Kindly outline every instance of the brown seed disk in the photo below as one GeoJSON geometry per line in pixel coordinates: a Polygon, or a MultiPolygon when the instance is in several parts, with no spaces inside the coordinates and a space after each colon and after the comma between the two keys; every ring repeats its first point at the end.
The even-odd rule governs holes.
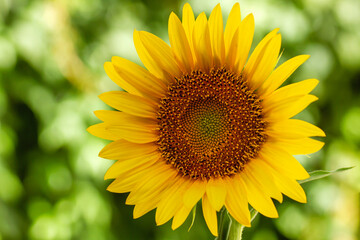
{"type": "Polygon", "coordinates": [[[182,174],[193,179],[207,179],[234,175],[242,170],[245,164],[256,156],[267,137],[265,133],[266,124],[263,119],[261,102],[256,94],[250,90],[245,79],[232,73],[225,68],[211,70],[209,74],[203,72],[199,70],[183,76],[170,85],[166,96],[161,99],[158,116],[159,124],[159,149],[165,161],[170,164],[182,174]]]}

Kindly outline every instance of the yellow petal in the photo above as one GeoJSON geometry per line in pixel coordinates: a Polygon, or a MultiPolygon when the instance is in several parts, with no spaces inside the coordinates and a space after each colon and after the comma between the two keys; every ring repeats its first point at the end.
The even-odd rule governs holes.
{"type": "Polygon", "coordinates": [[[97,137],[109,140],[116,141],[114,140],[119,140],[120,138],[119,136],[114,134],[110,131],[107,129],[109,125],[104,123],[100,123],[91,126],[87,128],[87,131],[91,134],[97,137]]]}
{"type": "Polygon", "coordinates": [[[218,235],[217,218],[216,211],[212,206],[206,194],[205,194],[202,199],[202,204],[203,214],[208,227],[213,235],[216,236],[218,235]]]}
{"type": "Polygon", "coordinates": [[[277,141],[279,145],[280,146],[288,152],[293,155],[304,154],[310,154],[319,151],[324,145],[324,143],[310,138],[304,138],[300,139],[285,139],[279,140],[277,141]]]}
{"type": "Polygon", "coordinates": [[[198,67],[208,72],[213,65],[213,59],[211,46],[209,29],[207,19],[205,13],[201,13],[197,18],[194,26],[193,33],[193,43],[198,67]]]}
{"type": "Polygon", "coordinates": [[[218,66],[223,66],[223,65],[225,61],[225,51],[224,38],[224,34],[223,19],[221,11],[220,3],[216,5],[216,6],[213,10],[209,18],[209,23],[208,21],[209,27],[210,35],[212,50],[214,61],[214,65],[220,67],[218,66]]]}
{"type": "Polygon", "coordinates": [[[132,94],[139,96],[143,96],[141,92],[132,85],[130,84],[118,75],[113,65],[109,62],[105,62],[104,64],[104,68],[106,73],[112,81],[116,83],[119,86],[126,91],[132,94]]]}
{"type": "Polygon", "coordinates": [[[266,131],[267,135],[271,136],[275,138],[302,138],[314,136],[318,136],[325,137],[325,133],[319,128],[307,122],[301,120],[295,119],[288,119],[286,120],[272,123],[268,126],[266,131]]]}
{"type": "Polygon", "coordinates": [[[166,85],[173,82],[173,76],[169,73],[168,72],[163,70],[161,66],[156,62],[151,54],[148,50],[144,45],[142,40],[141,40],[139,31],[134,30],[133,38],[135,47],[139,57],[146,68],[156,77],[163,81],[166,85]]]}
{"type": "Polygon", "coordinates": [[[207,183],[201,180],[197,180],[193,182],[193,183],[185,193],[183,197],[184,203],[185,206],[191,209],[201,198],[204,194],[206,190],[206,185],[207,183]]]}
{"type": "Polygon", "coordinates": [[[281,35],[277,34],[266,43],[259,53],[260,54],[255,55],[256,59],[255,58],[252,65],[251,63],[252,58],[250,56],[249,63],[245,66],[244,73],[246,78],[249,82],[250,87],[254,90],[258,88],[261,84],[270,74],[273,70],[276,64],[278,59],[281,42],[281,35]]]}
{"type": "Polygon", "coordinates": [[[145,143],[154,142],[158,140],[159,136],[154,127],[147,126],[143,125],[139,125],[134,122],[123,122],[122,125],[117,125],[105,123],[96,124],[88,128],[87,131],[95,136],[105,139],[114,141],[122,139],[132,142],[137,143],[145,143]]]}
{"type": "Polygon", "coordinates": [[[234,34],[232,39],[231,44],[229,48],[229,50],[226,56],[226,67],[227,65],[229,69],[232,70],[234,69],[235,63],[237,57],[237,53],[239,45],[238,46],[239,36],[239,29],[237,29],[234,34]]]}
{"type": "Polygon", "coordinates": [[[154,130],[150,129],[147,126],[132,124],[128,122],[127,123],[123,123],[123,125],[110,125],[105,129],[115,136],[117,136],[116,140],[121,139],[128,140],[126,141],[137,143],[148,143],[158,141],[159,137],[158,133],[154,130]]]}
{"type": "Polygon", "coordinates": [[[268,164],[262,161],[257,161],[258,167],[260,167],[266,171],[266,172],[272,176],[272,184],[277,186],[275,187],[291,198],[295,200],[303,203],[306,202],[306,196],[303,190],[297,182],[292,178],[290,178],[282,174],[279,170],[271,168],[268,164]]]}
{"type": "Polygon", "coordinates": [[[277,218],[278,214],[276,209],[270,197],[258,188],[259,187],[244,174],[240,174],[242,175],[239,175],[243,180],[246,186],[247,194],[249,202],[253,208],[254,208],[259,212],[265,216],[272,218],[277,218]]]}
{"type": "Polygon", "coordinates": [[[270,94],[274,91],[279,87],[280,87],[283,82],[286,81],[289,76],[301,65],[311,56],[308,55],[299,55],[285,62],[273,71],[269,77],[265,81],[258,89],[258,94],[263,97],[265,97],[270,94]]]}
{"type": "Polygon", "coordinates": [[[282,192],[289,197],[297,201],[302,203],[306,203],[307,202],[306,197],[306,195],[303,189],[298,182],[280,173],[275,173],[274,176],[275,182],[277,186],[280,190],[282,192]]]}
{"type": "Polygon", "coordinates": [[[144,95],[159,98],[163,97],[168,87],[159,79],[154,76],[149,72],[143,68],[136,64],[126,59],[120,57],[112,57],[112,63],[116,72],[124,81],[133,86],[144,95]]]}
{"type": "Polygon", "coordinates": [[[123,140],[119,140],[109,144],[102,149],[99,154],[100,157],[109,159],[118,160],[124,160],[143,156],[150,153],[157,151],[158,147],[156,144],[150,143],[142,144],[138,144],[130,142],[123,140]]]}
{"type": "Polygon", "coordinates": [[[184,223],[189,214],[191,210],[191,208],[189,208],[184,205],[177,211],[177,212],[174,216],[172,223],[172,229],[174,230],[176,229],[184,223]]]}
{"type": "Polygon", "coordinates": [[[278,102],[279,103],[284,101],[286,102],[288,98],[304,96],[311,92],[317,85],[320,82],[316,79],[308,79],[302,81],[285,86],[277,90],[271,94],[264,98],[263,103],[264,111],[267,111],[267,109],[271,109],[273,105],[276,106],[278,102]]]}
{"type": "Polygon", "coordinates": [[[160,153],[156,152],[154,152],[142,156],[140,157],[130,158],[126,160],[119,160],[114,163],[107,171],[104,176],[104,180],[117,178],[118,177],[123,174],[134,170],[138,171],[143,170],[149,167],[159,160],[161,157],[160,153]]]}
{"type": "Polygon", "coordinates": [[[267,194],[271,197],[277,200],[281,203],[283,199],[281,192],[276,188],[272,175],[268,172],[266,167],[264,167],[258,159],[252,159],[251,161],[247,163],[243,171],[243,175],[244,173],[250,181],[251,180],[254,184],[256,184],[258,189],[267,194]]]}
{"type": "Polygon", "coordinates": [[[152,59],[153,62],[159,66],[162,71],[164,71],[176,77],[181,76],[181,72],[176,62],[172,53],[171,49],[165,42],[155,35],[148,32],[143,31],[139,31],[138,33],[140,40],[152,59]]]}
{"type": "Polygon", "coordinates": [[[138,174],[137,174],[125,179],[116,179],[107,187],[107,191],[113,192],[116,193],[121,193],[130,192],[133,187],[136,186],[137,182],[142,179],[138,178],[142,176],[139,172],[138,174]],[[123,181],[120,181],[121,180],[123,181]]]}
{"type": "Polygon", "coordinates": [[[243,70],[243,68],[247,60],[253,39],[255,25],[254,20],[254,18],[252,14],[250,14],[246,16],[244,20],[240,23],[238,31],[238,41],[237,56],[235,64],[235,68],[237,73],[240,74],[243,70]]]}
{"type": "MultiPolygon", "coordinates": [[[[248,61],[244,69],[244,73],[248,76],[246,77],[251,78],[255,69],[258,64],[259,60],[259,55],[262,55],[265,47],[267,46],[269,42],[277,33],[279,29],[277,28],[272,31],[265,36],[255,48],[248,61]]],[[[251,28],[250,36],[247,38],[252,38],[253,34],[253,30],[251,28]]],[[[250,17],[248,21],[250,21],[249,26],[247,27],[252,27],[251,23],[251,19],[254,17],[250,17]]],[[[242,37],[242,29],[239,33],[239,39],[243,38],[242,37]]],[[[240,26],[240,28],[241,28],[246,19],[244,19],[240,26]]],[[[238,68],[241,72],[242,69],[240,64],[238,68]]]]}
{"type": "Polygon", "coordinates": [[[140,117],[151,118],[155,119],[156,117],[157,106],[152,102],[148,99],[130,94],[125,92],[119,91],[110,91],[112,92],[107,92],[100,95],[99,96],[100,99],[110,106],[121,111],[140,117]]]}
{"type": "MultiPolygon", "coordinates": [[[[155,175],[160,174],[165,171],[169,169],[169,165],[162,163],[164,162],[157,162],[146,168],[139,168],[141,169],[136,168],[128,171],[125,173],[120,175],[108,186],[107,190],[111,192],[122,193],[133,191],[138,188],[139,183],[140,185],[147,181],[150,175],[155,175]]],[[[159,193],[160,190],[159,190],[155,193],[159,193]]]]}
{"type": "Polygon", "coordinates": [[[265,113],[264,114],[264,118],[269,122],[274,122],[284,120],[290,118],[294,116],[305,109],[307,106],[318,99],[316,96],[310,95],[306,95],[302,97],[295,97],[287,98],[272,105],[271,108],[267,108],[265,113]]]}
{"type": "Polygon", "coordinates": [[[164,192],[162,200],[158,204],[155,217],[157,225],[161,225],[165,223],[171,219],[182,206],[183,204],[182,197],[185,190],[189,185],[190,181],[185,181],[182,179],[178,179],[175,183],[168,188],[166,192],[164,192]]]}
{"type": "Polygon", "coordinates": [[[94,111],[94,113],[99,119],[108,124],[119,125],[119,123],[127,123],[141,126],[141,125],[149,127],[151,129],[155,129],[158,125],[157,120],[148,118],[137,117],[123,112],[107,110],[96,110],[98,111],[94,111]]]}
{"type": "Polygon", "coordinates": [[[127,197],[126,204],[136,204],[148,201],[156,195],[162,194],[167,188],[173,184],[177,171],[175,170],[169,165],[162,162],[163,165],[161,165],[156,169],[151,172],[147,172],[146,177],[143,178],[143,181],[139,182],[137,185],[127,197]]]}
{"type": "Polygon", "coordinates": [[[228,192],[226,196],[225,204],[226,208],[229,212],[233,218],[234,218],[241,224],[245,226],[250,227],[251,223],[250,218],[250,213],[248,207],[248,202],[247,198],[246,187],[243,182],[241,178],[237,177],[233,177],[232,179],[228,178],[226,179],[228,192]]]}
{"type": "Polygon", "coordinates": [[[210,202],[215,210],[218,211],[221,209],[224,204],[226,195],[226,190],[224,180],[223,182],[222,178],[215,178],[217,179],[210,178],[210,179],[206,187],[206,193],[208,197],[210,202]]]}
{"type": "Polygon", "coordinates": [[[133,218],[135,219],[140,217],[144,215],[155,208],[161,199],[161,197],[157,195],[154,198],[149,201],[141,203],[136,204],[133,211],[133,218]]]}
{"type": "Polygon", "coordinates": [[[228,50],[232,49],[230,47],[236,31],[237,31],[241,21],[240,3],[235,3],[233,6],[228,18],[227,21],[224,34],[224,40],[226,52],[226,56],[227,55],[231,52],[228,50]]]}
{"type": "Polygon", "coordinates": [[[194,64],[189,42],[183,27],[180,21],[176,15],[172,12],[170,15],[169,19],[168,30],[170,43],[172,48],[174,52],[179,65],[184,67],[183,71],[188,73],[192,71],[194,67],[194,64]]]}
{"type": "Polygon", "coordinates": [[[307,172],[299,162],[291,155],[286,151],[278,147],[276,143],[268,143],[264,144],[259,154],[259,161],[263,160],[270,166],[278,171],[288,176],[299,180],[308,178],[309,174],[307,172]]]}
{"type": "Polygon", "coordinates": [[[189,3],[185,3],[183,8],[182,17],[182,24],[184,28],[185,33],[187,37],[190,47],[193,57],[195,63],[195,53],[193,43],[193,39],[192,34],[193,36],[193,30],[195,22],[195,18],[191,7],[189,3]]]}

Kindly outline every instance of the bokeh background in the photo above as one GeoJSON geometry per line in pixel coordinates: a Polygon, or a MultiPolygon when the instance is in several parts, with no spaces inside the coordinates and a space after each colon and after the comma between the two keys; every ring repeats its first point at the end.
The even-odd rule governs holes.
{"type": "MultiPolygon", "coordinates": [[[[139,219],[132,219],[132,206],[125,205],[126,194],[113,194],[105,190],[110,181],[103,181],[103,175],[112,162],[96,157],[106,141],[91,136],[85,131],[88,126],[98,122],[92,111],[109,108],[96,97],[102,92],[119,89],[106,75],[103,69],[103,63],[115,55],[127,58],[140,64],[132,40],[133,29],[150,31],[168,42],[167,27],[168,16],[172,10],[179,15],[185,1],[145,0],[0,0],[0,239],[175,239],[213,239],[205,224],[199,208],[193,228],[188,232],[190,217],[180,229],[172,231],[170,222],[160,227],[155,227],[154,210],[139,219]]],[[[308,198],[308,204],[300,204],[286,198],[283,204],[278,206],[280,218],[273,220],[260,216],[253,223],[254,228],[244,230],[244,238],[255,240],[297,239],[302,240],[360,240],[360,159],[360,0],[240,0],[242,14],[254,13],[256,26],[255,44],[269,31],[279,26],[283,37],[283,53],[281,61],[303,53],[313,56],[287,82],[294,82],[309,78],[318,78],[321,82],[314,92],[320,99],[297,117],[311,122],[321,127],[327,134],[325,147],[318,153],[298,158],[309,171],[317,169],[335,169],[341,167],[358,166],[352,170],[304,185],[308,198]]],[[[217,2],[208,0],[189,0],[196,14],[205,11],[208,15],[217,2]]],[[[226,20],[234,1],[220,1],[226,20]]]]}

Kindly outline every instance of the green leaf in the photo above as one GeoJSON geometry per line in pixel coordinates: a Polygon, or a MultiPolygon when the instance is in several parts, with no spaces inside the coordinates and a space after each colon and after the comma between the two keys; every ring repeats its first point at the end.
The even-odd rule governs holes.
{"type": "Polygon", "coordinates": [[[332,174],[341,172],[346,171],[350,169],[354,168],[354,166],[350,167],[341,168],[331,171],[321,170],[317,170],[310,172],[309,171],[310,178],[298,181],[300,184],[315,180],[319,179],[332,175],[332,174]]]}
{"type": "Polygon", "coordinates": [[[196,215],[196,210],[197,204],[195,204],[194,208],[192,210],[192,221],[190,226],[188,230],[189,231],[190,231],[194,223],[196,215]]]}

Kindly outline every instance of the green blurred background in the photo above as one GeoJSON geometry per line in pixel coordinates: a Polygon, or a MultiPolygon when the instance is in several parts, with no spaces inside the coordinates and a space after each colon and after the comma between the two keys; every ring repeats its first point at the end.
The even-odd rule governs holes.
{"type": "MultiPolygon", "coordinates": [[[[194,226],[188,233],[190,218],[179,230],[171,231],[171,222],[159,227],[155,226],[154,211],[139,219],[132,219],[132,206],[125,205],[126,194],[113,194],[105,190],[110,181],[104,181],[103,176],[112,161],[97,158],[97,154],[107,142],[92,136],[85,131],[88,126],[98,122],[91,111],[108,108],[96,97],[102,92],[119,89],[106,75],[103,69],[103,63],[115,55],[140,63],[132,41],[133,28],[150,31],[168,42],[167,27],[168,17],[171,11],[180,14],[184,1],[147,0],[51,0],[0,0],[0,239],[213,239],[199,210],[194,226]]],[[[308,78],[318,78],[321,82],[314,92],[320,99],[297,117],[319,125],[327,134],[324,149],[314,155],[298,157],[308,170],[331,169],[348,166],[358,166],[350,171],[303,185],[308,195],[308,204],[299,204],[287,198],[278,206],[280,218],[273,220],[260,216],[253,223],[254,228],[245,230],[244,239],[261,240],[292,239],[307,240],[359,240],[360,185],[360,0],[265,0],[261,1],[241,0],[242,15],[254,12],[256,27],[255,44],[269,31],[279,26],[283,37],[283,61],[297,55],[305,53],[313,56],[287,82],[293,82],[308,78]]],[[[191,4],[196,14],[205,11],[208,15],[217,1],[191,0],[191,4]]],[[[225,20],[235,1],[223,1],[221,4],[225,20]]]]}

